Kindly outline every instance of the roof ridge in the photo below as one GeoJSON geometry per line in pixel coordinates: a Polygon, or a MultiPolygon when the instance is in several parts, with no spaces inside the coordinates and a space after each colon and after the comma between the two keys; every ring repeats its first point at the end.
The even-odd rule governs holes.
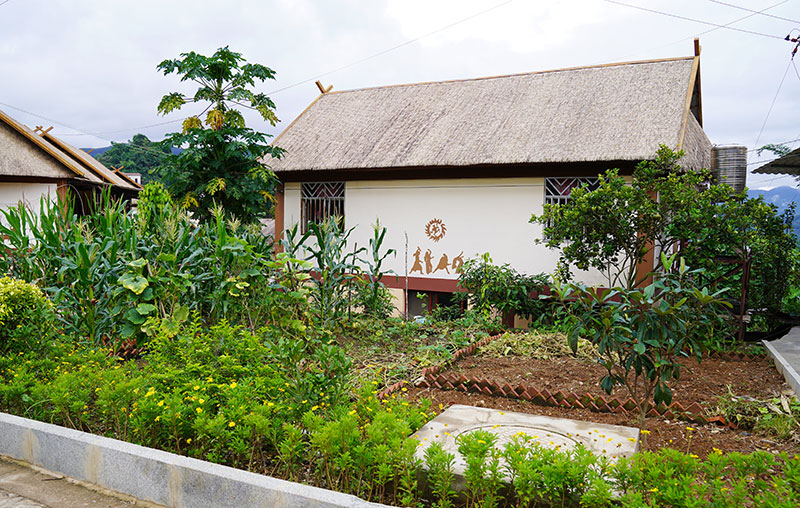
{"type": "Polygon", "coordinates": [[[63,151],[45,139],[34,132],[29,128],[0,109],[0,121],[9,126],[65,167],[80,177],[86,177],[86,171],[73,159],[63,151]]]}
{"type": "Polygon", "coordinates": [[[365,87],[343,90],[334,90],[321,94],[317,99],[326,95],[339,94],[369,90],[375,90],[402,87],[428,85],[449,84],[488,80],[509,78],[533,75],[572,71],[636,65],[662,63],[685,60],[694,60],[696,56],[689,56],[687,57],[676,57],[635,61],[631,61],[589,65],[537,71],[506,74],[469,78],[464,78],[435,81],[428,81],[409,83],[402,83],[369,87],[365,87]]]}

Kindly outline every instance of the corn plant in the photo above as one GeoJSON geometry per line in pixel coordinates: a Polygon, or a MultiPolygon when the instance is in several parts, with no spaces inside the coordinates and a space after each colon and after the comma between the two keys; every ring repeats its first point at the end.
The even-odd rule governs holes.
{"type": "Polygon", "coordinates": [[[363,306],[365,313],[380,318],[387,318],[392,311],[391,297],[388,293],[385,286],[381,281],[383,277],[395,273],[391,271],[382,271],[383,264],[388,257],[396,254],[396,250],[390,248],[383,251],[383,245],[387,230],[382,225],[377,221],[372,227],[373,236],[369,241],[370,247],[367,255],[360,261],[366,265],[365,276],[361,281],[362,284],[360,302],[363,306]]]}
{"type": "Polygon", "coordinates": [[[348,290],[349,286],[358,275],[359,271],[357,264],[358,255],[362,253],[365,249],[355,247],[350,251],[348,247],[348,239],[354,228],[343,231],[337,219],[333,218],[320,224],[312,223],[308,224],[311,242],[306,247],[316,275],[313,280],[312,301],[318,313],[319,320],[324,326],[343,318],[349,308],[348,290]]]}

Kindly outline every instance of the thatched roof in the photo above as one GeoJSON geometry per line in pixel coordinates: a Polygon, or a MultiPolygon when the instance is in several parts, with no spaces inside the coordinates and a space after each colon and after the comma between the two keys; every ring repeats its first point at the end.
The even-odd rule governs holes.
{"type": "Polygon", "coordinates": [[[68,179],[76,182],[101,186],[107,185],[127,193],[136,193],[141,187],[126,176],[108,168],[83,151],[55,137],[46,130],[39,134],[20,123],[0,110],[0,176],[10,178],[68,179]]]}
{"type": "Polygon", "coordinates": [[[86,168],[107,183],[123,188],[133,190],[141,189],[141,185],[138,184],[129,177],[120,171],[112,170],[101,163],[85,151],[75,147],[56,137],[47,132],[41,135],[48,141],[68,154],[82,166],[86,168]]]}
{"type": "Polygon", "coordinates": [[[800,175],[800,147],[783,156],[771,161],[768,163],[754,170],[753,173],[762,174],[777,174],[800,175]]]}
{"type": "Polygon", "coordinates": [[[367,170],[385,168],[527,164],[599,161],[636,161],[653,157],[659,144],[687,148],[686,166],[709,166],[711,145],[694,115],[702,118],[699,108],[699,57],[692,57],[568,69],[495,77],[391,86],[322,93],[274,142],[287,151],[282,159],[267,161],[281,177],[295,171],[367,170]]]}

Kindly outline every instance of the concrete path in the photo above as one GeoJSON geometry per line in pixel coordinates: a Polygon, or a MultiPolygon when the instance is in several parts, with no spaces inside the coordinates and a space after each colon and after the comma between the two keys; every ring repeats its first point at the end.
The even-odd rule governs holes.
{"type": "Polygon", "coordinates": [[[783,375],[796,394],[800,397],[800,327],[795,326],[781,339],[769,342],[765,341],[763,342],[770,356],[774,359],[776,367],[783,375]]]}
{"type": "Polygon", "coordinates": [[[102,508],[131,508],[137,506],[156,506],[149,503],[143,503],[109,496],[70,481],[59,475],[50,475],[0,458],[0,508],[81,508],[85,507],[102,508]]]}

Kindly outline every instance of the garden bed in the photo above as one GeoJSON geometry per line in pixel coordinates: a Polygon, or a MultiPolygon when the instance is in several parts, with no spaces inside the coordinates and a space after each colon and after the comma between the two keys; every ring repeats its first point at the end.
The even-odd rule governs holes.
{"type": "MultiPolygon", "coordinates": [[[[449,372],[472,379],[486,378],[500,385],[507,383],[513,386],[524,385],[555,392],[574,393],[580,396],[586,394],[608,398],[627,399],[627,390],[618,385],[609,396],[599,387],[599,381],[606,373],[605,369],[597,363],[566,356],[545,359],[527,358],[515,356],[495,357],[477,355],[465,358],[453,365],[449,372]]],[[[745,395],[759,399],[775,397],[789,388],[768,357],[761,355],[723,358],[705,356],[699,364],[694,358],[681,360],[680,380],[673,385],[673,401],[687,407],[696,402],[705,408],[712,409],[720,397],[728,394],[745,395]]]]}
{"type": "MultiPolygon", "coordinates": [[[[509,343],[508,338],[501,338],[482,348],[470,348],[475,354],[459,354],[457,359],[449,364],[427,369],[421,386],[406,388],[411,400],[429,399],[440,409],[453,404],[462,404],[557,417],[621,425],[637,425],[637,414],[624,387],[616,387],[610,396],[601,390],[599,383],[606,370],[591,360],[591,351],[579,350],[578,356],[566,354],[565,343],[557,336],[538,338],[535,348],[523,347],[525,354],[513,354],[521,345],[518,336],[510,342],[511,346],[497,347],[499,343],[509,343]]],[[[669,409],[661,408],[658,415],[652,409],[646,421],[647,438],[643,444],[645,449],[654,450],[668,447],[703,456],[717,449],[724,452],[781,451],[797,451],[800,447],[798,428],[779,437],[737,428],[728,410],[728,420],[721,415],[734,397],[761,400],[791,396],[791,391],[768,357],[762,354],[715,355],[703,357],[702,363],[688,358],[682,361],[680,381],[673,387],[673,402],[669,409]]]]}
{"type": "Polygon", "coordinates": [[[379,387],[387,387],[404,380],[414,380],[423,375],[423,369],[451,361],[456,351],[470,344],[489,336],[492,332],[496,333],[496,327],[492,328],[491,323],[475,320],[462,319],[453,321],[442,321],[430,319],[427,323],[407,322],[397,319],[366,320],[357,325],[346,328],[336,339],[337,344],[345,350],[352,361],[352,375],[356,383],[377,381],[379,387]]]}

